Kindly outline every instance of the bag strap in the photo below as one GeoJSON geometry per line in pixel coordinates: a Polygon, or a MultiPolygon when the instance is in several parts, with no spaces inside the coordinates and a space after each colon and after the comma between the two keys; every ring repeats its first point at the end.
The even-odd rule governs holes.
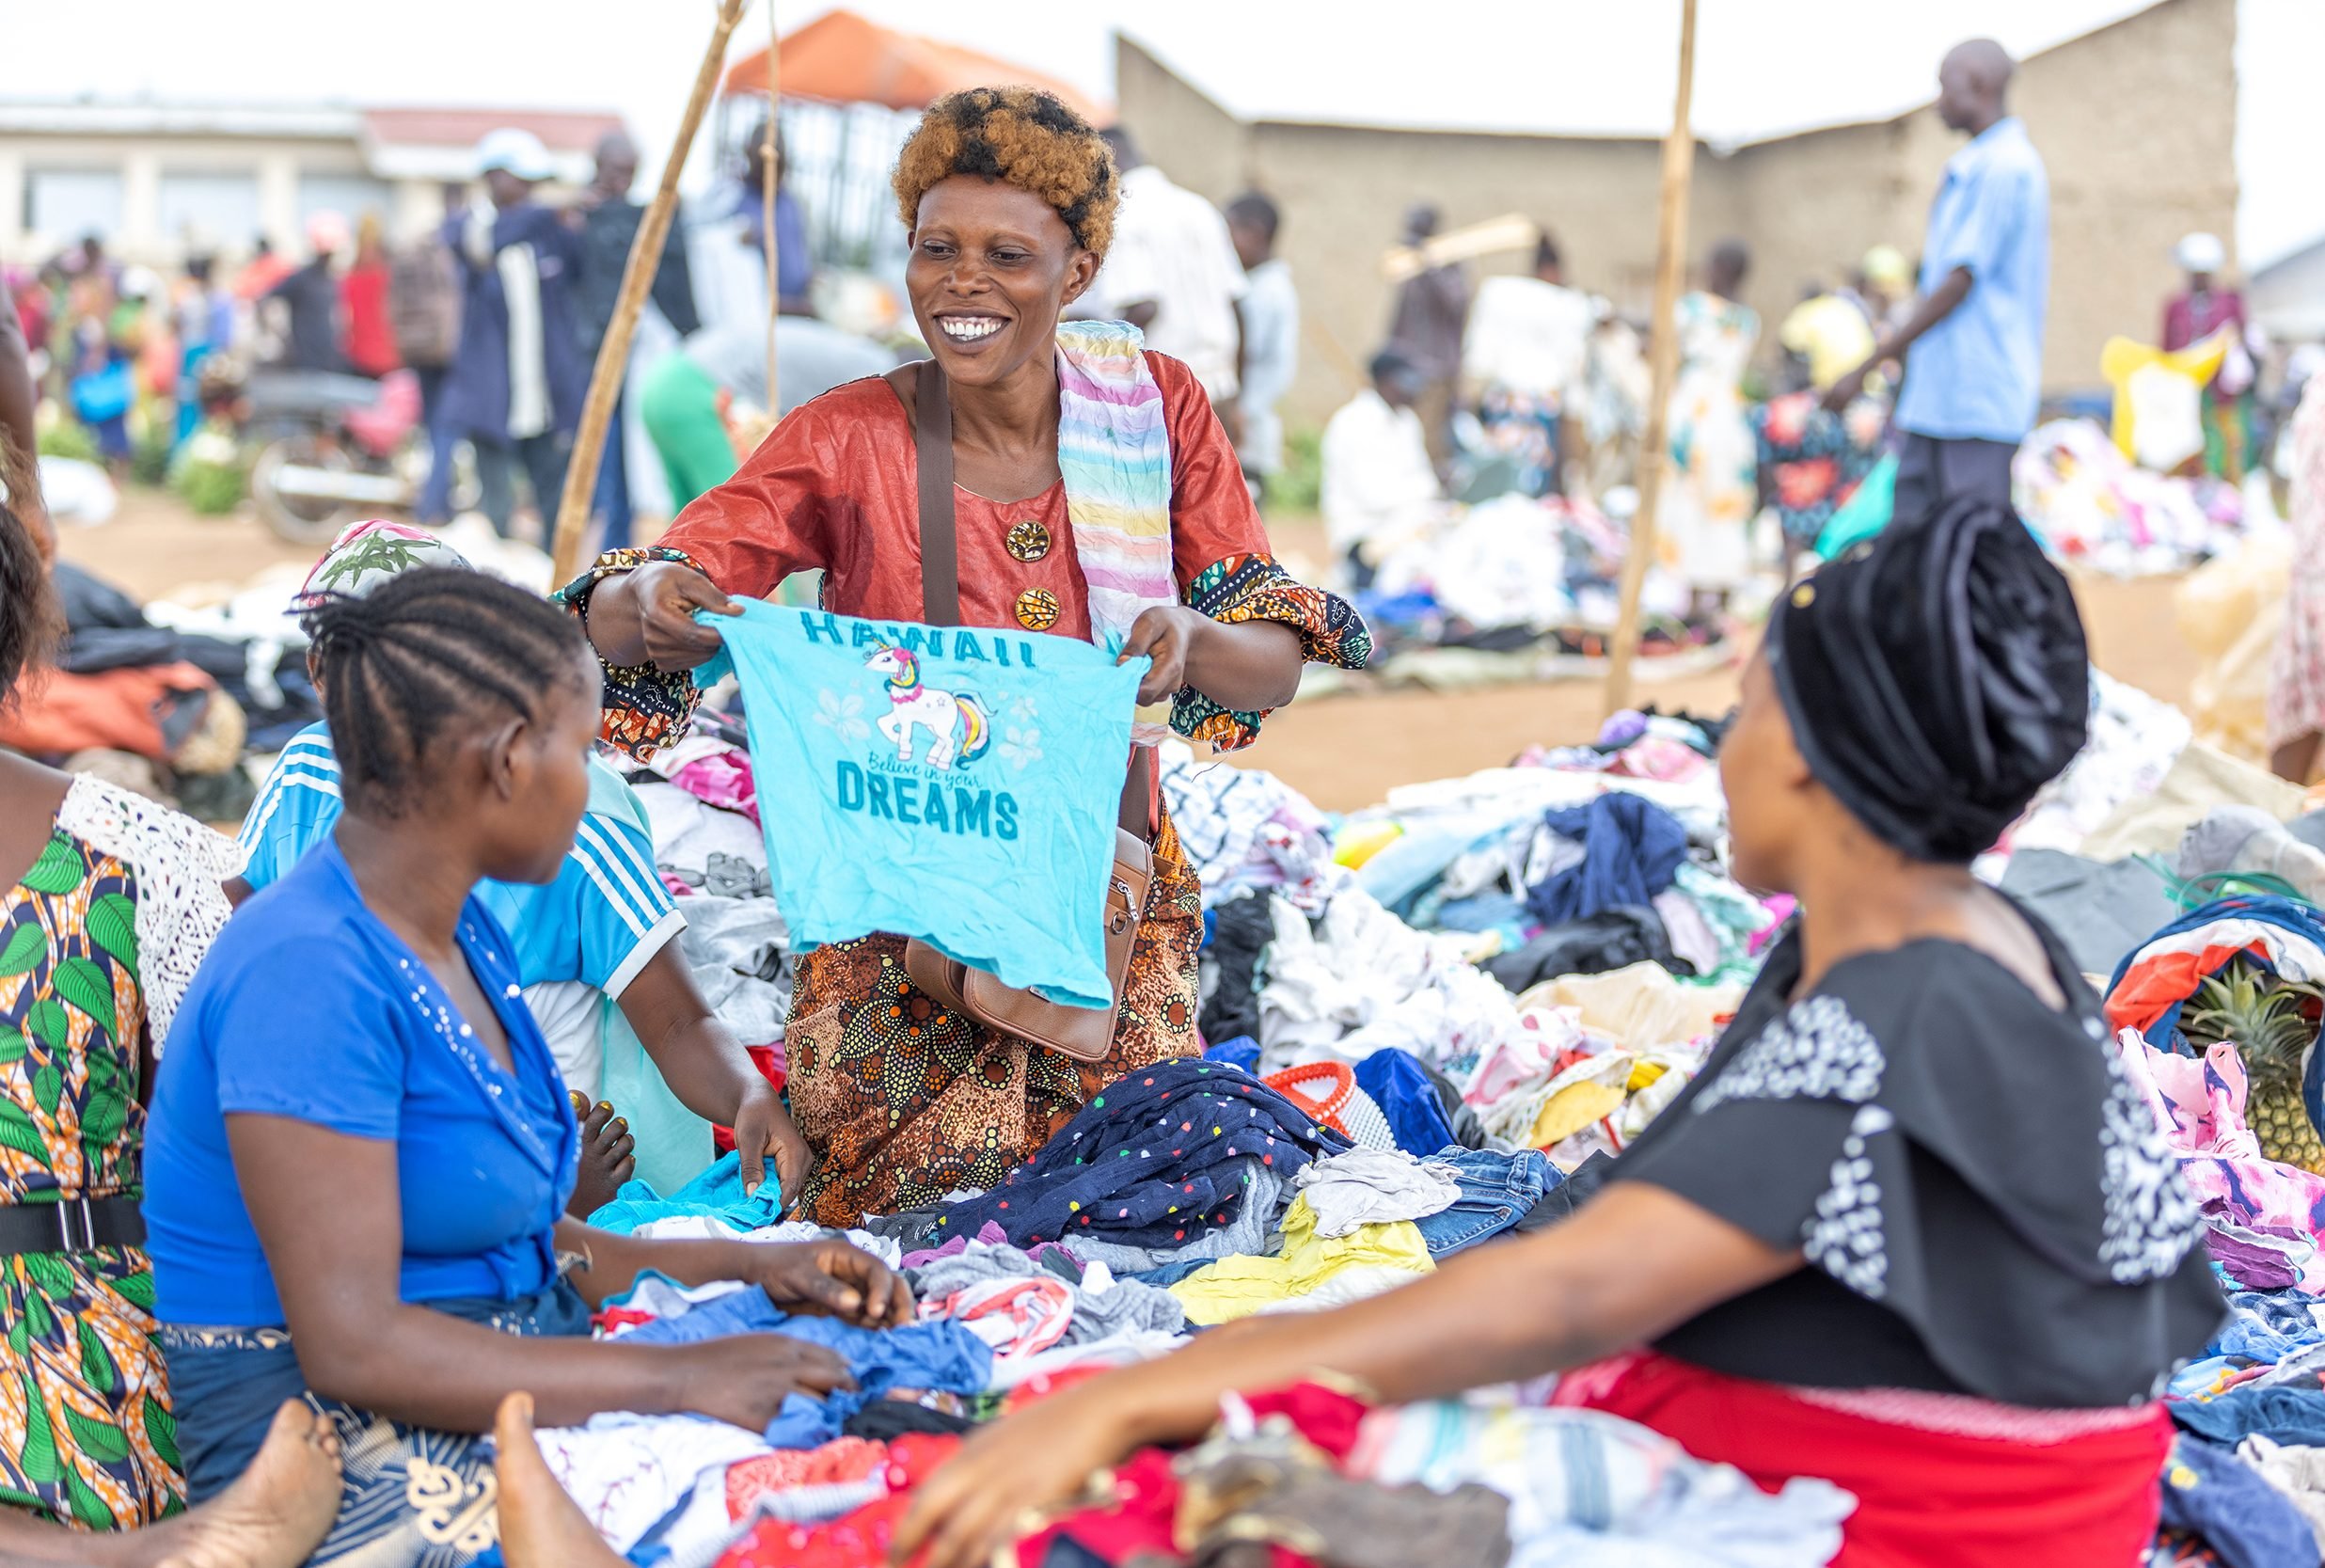
{"type": "Polygon", "coordinates": [[[915,404],[915,435],[924,620],[932,625],[956,626],[960,622],[957,523],[954,491],[954,458],[948,386],[940,366],[932,357],[918,366],[915,404]]]}
{"type": "MultiPolygon", "coordinates": [[[[932,625],[953,626],[960,623],[957,516],[954,494],[954,458],[948,385],[934,358],[920,362],[916,374],[914,420],[924,620],[932,625]]],[[[1117,816],[1121,828],[1149,845],[1154,838],[1157,819],[1153,748],[1134,745],[1117,816]]]]}
{"type": "Polygon", "coordinates": [[[1131,758],[1121,799],[1118,821],[1122,830],[1150,846],[1155,837],[1157,823],[1155,773],[1153,769],[1154,747],[1133,744],[1131,758]]]}

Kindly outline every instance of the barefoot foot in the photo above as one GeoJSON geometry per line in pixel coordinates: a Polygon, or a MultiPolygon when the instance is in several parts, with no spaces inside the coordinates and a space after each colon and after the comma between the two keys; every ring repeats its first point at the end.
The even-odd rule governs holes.
{"type": "Polygon", "coordinates": [[[324,1538],[340,1513],[342,1481],[339,1440],[328,1418],[293,1401],[278,1409],[264,1444],[245,1473],[215,1498],[180,1517],[126,1539],[154,1542],[155,1551],[142,1560],[157,1568],[297,1568],[324,1538]]]}
{"type": "Polygon", "coordinates": [[[586,1221],[592,1213],[613,1200],[620,1187],[634,1175],[636,1163],[634,1157],[635,1140],[625,1118],[617,1116],[610,1104],[601,1101],[593,1108],[581,1097],[574,1096],[576,1113],[580,1118],[580,1155],[576,1188],[567,1209],[569,1216],[586,1221]]]}
{"type": "Polygon", "coordinates": [[[511,1393],[500,1405],[495,1430],[501,1552],[508,1568],[622,1568],[624,1560],[612,1551],[555,1479],[541,1453],[533,1433],[533,1406],[530,1394],[511,1393]]]}

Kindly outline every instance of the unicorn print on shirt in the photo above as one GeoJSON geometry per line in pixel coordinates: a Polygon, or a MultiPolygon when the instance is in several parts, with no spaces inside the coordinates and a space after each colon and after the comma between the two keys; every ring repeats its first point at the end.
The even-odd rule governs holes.
{"type": "Polygon", "coordinates": [[[929,732],[924,765],[940,771],[955,766],[965,767],[983,755],[992,743],[990,717],[983,704],[972,693],[951,691],[924,685],[917,655],[909,647],[878,646],[865,661],[865,668],[885,676],[891,709],[877,721],[877,728],[896,745],[898,763],[913,762],[915,730],[929,732]]]}

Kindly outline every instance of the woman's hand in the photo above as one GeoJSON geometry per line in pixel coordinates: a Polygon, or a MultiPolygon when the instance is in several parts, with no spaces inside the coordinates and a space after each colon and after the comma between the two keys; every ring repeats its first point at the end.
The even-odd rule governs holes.
{"type": "Polygon", "coordinates": [[[985,1568],[1002,1548],[1029,1531],[1038,1511],[1075,1496],[1096,1470],[1120,1463],[1135,1446],[1128,1427],[1109,1400],[1085,1398],[1086,1384],[1034,1405],[978,1432],[919,1488],[890,1549],[892,1563],[907,1563],[925,1545],[925,1568],[985,1568]]]}
{"type": "Polygon", "coordinates": [[[697,609],[723,615],[738,615],[741,609],[702,573],[675,562],[657,562],[601,583],[592,592],[587,621],[593,644],[609,661],[620,665],[647,661],[665,671],[690,670],[709,660],[720,649],[720,634],[692,619],[697,609]]]}
{"type": "Polygon", "coordinates": [[[753,1072],[730,1123],[740,1158],[740,1175],[746,1195],[754,1194],[766,1179],[766,1164],[770,1156],[775,1164],[783,1207],[787,1210],[799,1192],[814,1160],[802,1135],[771,1085],[753,1072]]]}
{"type": "Polygon", "coordinates": [[[1231,710],[1265,710],[1280,705],[1296,694],[1302,662],[1302,644],[1296,629],[1270,619],[1224,624],[1185,606],[1156,606],[1144,610],[1134,622],[1118,662],[1144,654],[1153,661],[1137,696],[1141,705],[1163,701],[1188,686],[1231,710]]]}
{"type": "Polygon", "coordinates": [[[914,1304],[908,1285],[881,1260],[845,1242],[831,1240],[799,1243],[747,1243],[744,1269],[735,1275],[762,1288],[775,1304],[796,1313],[834,1317],[864,1328],[906,1326],[914,1320],[914,1304]]]}
{"type": "Polygon", "coordinates": [[[1131,626],[1117,664],[1144,655],[1153,662],[1138,691],[1138,703],[1143,705],[1164,701],[1189,683],[1188,663],[1197,639],[1215,623],[1197,611],[1182,606],[1154,606],[1141,612],[1131,626]]]}
{"type": "Polygon", "coordinates": [[[765,1432],[792,1392],[819,1397],[835,1389],[855,1386],[845,1361],[828,1348],[777,1333],[731,1337],[669,1348],[666,1353],[677,1370],[675,1403],[678,1409],[729,1422],[753,1432],[765,1432]]]}

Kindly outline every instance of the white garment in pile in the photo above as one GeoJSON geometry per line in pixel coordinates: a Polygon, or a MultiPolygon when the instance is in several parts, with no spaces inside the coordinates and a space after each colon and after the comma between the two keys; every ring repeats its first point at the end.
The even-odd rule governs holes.
{"type": "Polygon", "coordinates": [[[1368,1225],[1422,1218],[1443,1212],[1459,1199],[1461,1188],[1451,1166],[1420,1160],[1402,1152],[1361,1148],[1308,1164],[1295,1179],[1295,1186],[1306,1198],[1317,1218],[1316,1234],[1326,1239],[1345,1237],[1368,1225]]]}
{"type": "Polygon", "coordinates": [[[1469,1058],[1521,1031],[1510,993],[1467,960],[1463,940],[1416,931],[1358,887],[1348,884],[1335,894],[1314,930],[1298,910],[1279,898],[1272,907],[1276,929],[1266,958],[1268,983],[1258,993],[1263,1075],[1324,1057],[1356,1063],[1383,1047],[1398,1046],[1434,1065],[1469,1058]]]}

